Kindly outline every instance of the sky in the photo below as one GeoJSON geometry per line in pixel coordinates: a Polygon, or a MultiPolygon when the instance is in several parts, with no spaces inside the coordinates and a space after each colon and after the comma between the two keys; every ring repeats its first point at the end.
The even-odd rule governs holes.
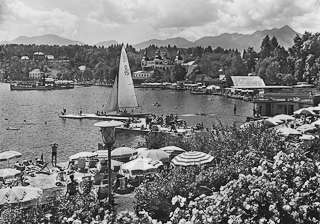
{"type": "Polygon", "coordinates": [[[205,36],[214,36],[224,33],[235,33],[250,34],[258,30],[278,28],[288,25],[299,33],[310,32],[320,32],[320,0],[0,0],[0,41],[9,41],[21,36],[37,36],[47,34],[55,34],[62,37],[83,42],[89,45],[104,41],[115,40],[119,43],[137,44],[152,39],[165,39],[177,37],[182,37],[190,41],[194,41],[205,36]]]}

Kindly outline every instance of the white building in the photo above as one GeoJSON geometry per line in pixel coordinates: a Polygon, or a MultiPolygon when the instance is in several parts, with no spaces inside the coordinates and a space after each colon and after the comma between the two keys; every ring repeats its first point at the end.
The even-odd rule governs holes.
{"type": "Polygon", "coordinates": [[[30,72],[29,73],[29,78],[38,79],[42,78],[44,73],[39,70],[41,69],[35,69],[30,72]]]}
{"type": "Polygon", "coordinates": [[[142,71],[139,71],[133,72],[133,79],[134,83],[141,83],[144,81],[148,79],[154,74],[154,70],[156,69],[163,72],[168,70],[172,70],[174,68],[175,64],[182,64],[183,60],[180,54],[180,51],[177,52],[177,55],[174,61],[168,58],[167,57],[167,53],[165,52],[161,55],[159,50],[157,50],[153,59],[154,60],[149,59],[146,52],[144,53],[144,57],[142,58],[141,63],[142,71]]]}

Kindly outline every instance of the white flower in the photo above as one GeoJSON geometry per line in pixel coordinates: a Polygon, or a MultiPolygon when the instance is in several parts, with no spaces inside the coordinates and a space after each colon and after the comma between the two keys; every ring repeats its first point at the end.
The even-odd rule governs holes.
{"type": "Polygon", "coordinates": [[[291,211],[291,207],[288,205],[284,205],[283,208],[284,210],[290,212],[291,211]]]}

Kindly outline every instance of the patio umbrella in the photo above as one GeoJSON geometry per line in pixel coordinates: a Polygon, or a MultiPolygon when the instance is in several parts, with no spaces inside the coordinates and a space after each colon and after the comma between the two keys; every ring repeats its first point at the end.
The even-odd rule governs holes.
{"type": "Polygon", "coordinates": [[[111,151],[111,157],[120,158],[127,157],[131,157],[132,155],[135,151],[133,148],[125,147],[120,147],[118,148],[117,148],[111,151]]]}
{"type": "Polygon", "coordinates": [[[69,160],[76,160],[80,158],[89,158],[97,156],[97,153],[93,152],[81,152],[77,153],[69,157],[69,160]]]}
{"type": "Polygon", "coordinates": [[[160,150],[161,150],[165,151],[165,152],[170,154],[174,152],[176,153],[180,152],[181,153],[185,152],[185,150],[181,148],[174,146],[166,146],[159,149],[160,150]]]}
{"type": "Polygon", "coordinates": [[[295,120],[295,118],[289,115],[285,114],[280,114],[273,117],[274,118],[284,121],[290,121],[295,120]]]}
{"type": "Polygon", "coordinates": [[[140,154],[145,151],[149,149],[145,147],[141,147],[136,149],[135,150],[135,154],[139,155],[140,154]]]}
{"type": "Polygon", "coordinates": [[[16,187],[11,187],[0,189],[0,205],[7,204],[5,203],[12,204],[23,203],[32,201],[41,197],[43,193],[43,190],[39,188],[27,187],[18,186],[16,187]]]}
{"type": "Polygon", "coordinates": [[[20,170],[8,168],[4,168],[6,169],[0,169],[0,178],[4,179],[14,177],[20,174],[21,172],[20,170]]]}
{"type": "Polygon", "coordinates": [[[298,110],[293,112],[295,115],[314,115],[317,114],[310,109],[306,108],[302,108],[298,110]]]}
{"type": "Polygon", "coordinates": [[[303,134],[303,135],[299,137],[299,139],[309,141],[314,140],[317,138],[315,136],[308,134],[303,134]]]}
{"type": "Polygon", "coordinates": [[[278,125],[284,123],[284,121],[279,119],[280,118],[270,117],[272,118],[267,118],[266,121],[268,121],[278,124],[278,125]]]}
{"type": "Polygon", "coordinates": [[[213,161],[214,157],[208,154],[201,152],[195,151],[191,151],[193,152],[185,152],[174,157],[171,162],[174,165],[178,166],[182,166],[199,165],[209,163],[213,161]]]}
{"type": "Polygon", "coordinates": [[[158,167],[162,166],[164,164],[160,161],[151,159],[152,158],[137,158],[137,159],[130,161],[121,165],[120,170],[121,173],[125,175],[126,174],[133,175],[146,173],[148,171],[156,171],[158,167]]]}
{"type": "Polygon", "coordinates": [[[302,133],[295,129],[286,127],[283,127],[275,129],[277,130],[279,134],[286,136],[293,135],[302,136],[302,133]]]}
{"type": "Polygon", "coordinates": [[[169,154],[161,150],[157,149],[152,149],[154,150],[147,150],[138,155],[138,158],[150,158],[154,160],[158,160],[162,162],[169,162],[169,154]]]}
{"type": "Polygon", "coordinates": [[[318,126],[320,126],[320,119],[317,120],[311,123],[311,125],[318,126]]]}
{"type": "Polygon", "coordinates": [[[296,128],[296,130],[300,131],[301,133],[312,132],[316,131],[317,129],[314,125],[310,124],[305,124],[303,125],[302,125],[296,128]]]}
{"type": "Polygon", "coordinates": [[[9,160],[14,158],[18,158],[22,156],[23,155],[19,152],[15,151],[7,151],[0,153],[0,161],[7,161],[8,163],[8,167],[9,165],[9,160]]]}

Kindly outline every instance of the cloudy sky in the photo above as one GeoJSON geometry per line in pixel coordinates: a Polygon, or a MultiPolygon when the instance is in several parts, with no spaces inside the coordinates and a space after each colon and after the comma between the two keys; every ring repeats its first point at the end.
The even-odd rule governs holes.
{"type": "Polygon", "coordinates": [[[102,41],[115,40],[121,43],[127,43],[134,44],[151,39],[165,39],[175,37],[183,37],[192,42],[204,36],[217,35],[227,32],[232,33],[236,32],[248,34],[258,30],[277,28],[288,25],[298,32],[320,32],[320,0],[0,0],[0,41],[7,40],[12,40],[20,36],[34,36],[46,34],[55,34],[69,39],[81,41],[88,44],[94,44],[102,41]]]}

